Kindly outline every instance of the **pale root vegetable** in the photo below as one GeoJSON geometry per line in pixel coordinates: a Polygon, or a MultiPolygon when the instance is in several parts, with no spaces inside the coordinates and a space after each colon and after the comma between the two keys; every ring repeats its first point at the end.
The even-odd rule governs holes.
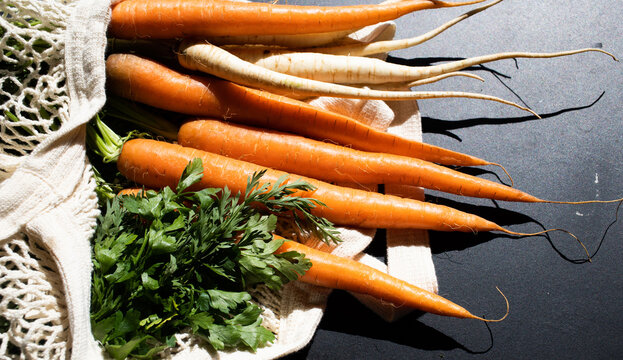
{"type": "Polygon", "coordinates": [[[460,22],[501,2],[503,0],[497,0],[490,3],[465,13],[458,17],[424,34],[412,38],[370,42],[371,43],[363,43],[339,44],[328,46],[316,46],[312,48],[311,46],[307,49],[301,49],[301,51],[332,54],[337,55],[364,56],[385,53],[392,51],[409,48],[420,44],[432,39],[446,30],[460,22]]]}
{"type": "MultiPolygon", "coordinates": [[[[599,52],[604,53],[616,59],[612,54],[600,49],[591,48],[550,53],[510,52],[480,56],[433,66],[418,67],[389,63],[380,59],[347,55],[337,55],[308,52],[302,52],[283,49],[268,50],[256,47],[226,47],[225,50],[239,58],[269,70],[302,78],[325,82],[343,84],[371,84],[402,83],[420,80],[461,70],[472,66],[505,59],[518,58],[553,58],[587,52],[599,52]]],[[[211,67],[207,72],[214,71],[211,67]]]]}
{"type": "Polygon", "coordinates": [[[553,58],[567,56],[589,52],[598,52],[610,56],[614,61],[619,61],[613,54],[598,48],[585,48],[581,49],[547,53],[519,52],[506,52],[474,57],[470,58],[437,65],[422,67],[415,67],[413,72],[417,72],[417,76],[413,80],[425,79],[433,76],[437,76],[453,72],[477,65],[505,59],[526,58],[540,59],[543,58],[553,58]]]}
{"type": "Polygon", "coordinates": [[[436,0],[403,0],[394,2],[368,5],[336,6],[308,6],[286,5],[250,2],[199,0],[126,0],[113,6],[108,30],[111,36],[121,38],[171,38],[244,35],[281,35],[332,32],[356,29],[381,22],[395,19],[412,12],[422,10],[475,4],[485,0],[466,1],[454,3],[436,0]]]}
{"type": "Polygon", "coordinates": [[[289,251],[295,251],[304,255],[312,264],[311,268],[299,277],[299,281],[327,288],[338,289],[369,295],[398,307],[404,306],[439,315],[487,321],[501,321],[507,316],[509,309],[509,304],[506,298],[506,313],[499,319],[486,319],[474,315],[464,308],[435,293],[428,291],[356,261],[351,259],[341,257],[315,249],[293,241],[286,240],[276,252],[280,254],[289,251]]]}
{"type": "Polygon", "coordinates": [[[387,91],[353,87],[302,78],[266,69],[243,60],[218,47],[206,42],[184,42],[180,47],[178,58],[180,64],[189,70],[200,71],[229,80],[236,83],[265,90],[286,96],[301,97],[330,96],[348,98],[394,100],[407,100],[458,97],[493,101],[513,106],[539,117],[534,111],[512,102],[497,97],[479,94],[462,92],[442,91],[419,92],[413,91],[387,91]]]}
{"type": "Polygon", "coordinates": [[[232,35],[214,36],[209,36],[203,38],[214,45],[246,45],[255,44],[284,47],[291,48],[289,49],[316,47],[335,43],[345,38],[358,29],[322,33],[283,35],[240,35],[236,36],[232,35]]]}
{"type": "MultiPolygon", "coordinates": [[[[483,82],[486,81],[481,77],[476,75],[468,72],[460,72],[451,72],[444,74],[433,76],[423,79],[413,81],[406,83],[406,87],[414,87],[432,83],[451,77],[461,76],[479,80],[483,82]]],[[[392,84],[387,84],[390,85],[392,84]]]]}
{"type": "Polygon", "coordinates": [[[215,77],[188,75],[175,71],[151,60],[130,54],[111,54],[106,61],[107,85],[110,92],[119,96],[155,107],[184,114],[217,118],[258,127],[272,129],[299,134],[314,139],[333,142],[365,151],[383,152],[419,158],[440,164],[466,166],[499,165],[470,155],[407,139],[375,129],[349,117],[316,107],[306,103],[271,93],[242,86],[215,77]]]}
{"type": "Polygon", "coordinates": [[[475,79],[484,82],[485,80],[481,77],[477,75],[467,72],[453,72],[419,80],[404,82],[389,83],[377,84],[352,84],[352,86],[367,87],[374,89],[387,90],[403,90],[414,87],[421,86],[426,84],[430,84],[447,78],[460,76],[475,79]]]}

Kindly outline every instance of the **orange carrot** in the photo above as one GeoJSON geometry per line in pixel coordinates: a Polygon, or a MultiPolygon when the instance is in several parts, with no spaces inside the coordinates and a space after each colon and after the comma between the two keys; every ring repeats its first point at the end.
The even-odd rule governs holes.
{"type": "Polygon", "coordinates": [[[128,54],[112,54],[106,60],[107,84],[110,91],[119,96],[159,108],[184,114],[211,117],[259,127],[300,134],[306,137],[324,141],[329,141],[366,151],[382,152],[418,158],[446,165],[472,166],[485,165],[500,165],[475,157],[421,142],[413,141],[372,128],[349,117],[319,108],[303,102],[267,92],[242,86],[223,80],[207,76],[188,75],[177,72],[151,60],[128,54]]]}
{"type": "Polygon", "coordinates": [[[248,178],[259,171],[267,170],[261,181],[274,184],[281,176],[287,176],[292,179],[299,178],[311,184],[316,190],[296,193],[295,196],[312,197],[326,205],[314,208],[312,212],[319,217],[323,217],[338,225],[353,226],[368,228],[400,228],[471,232],[486,231],[498,231],[515,235],[536,235],[544,232],[530,234],[513,232],[481,217],[445,206],[357,189],[342,187],[309,178],[296,176],[281,171],[268,169],[258,165],[179,145],[153,140],[135,139],[124,143],[117,165],[119,170],[125,177],[142,185],[153,188],[175,187],[186,165],[195,158],[200,158],[204,165],[204,175],[195,188],[228,188],[234,193],[245,193],[248,178]]]}
{"type": "Polygon", "coordinates": [[[332,32],[355,29],[385,21],[392,20],[412,12],[420,10],[467,5],[485,1],[479,0],[453,3],[436,0],[405,0],[373,5],[335,6],[307,6],[285,5],[251,2],[199,0],[126,0],[113,6],[109,30],[111,36],[121,38],[147,37],[152,38],[178,38],[192,36],[279,35],[332,32]]]}
{"type": "Polygon", "coordinates": [[[488,321],[500,321],[505,318],[508,313],[508,300],[506,313],[502,318],[494,320],[487,320],[472,314],[466,309],[451,301],[432,292],[423,289],[351,259],[341,257],[315,249],[293,241],[286,240],[276,252],[277,254],[292,251],[304,254],[311,262],[312,266],[304,275],[299,277],[299,281],[328,288],[345,290],[368,295],[393,304],[397,306],[404,306],[443,316],[476,319],[488,321]]]}
{"type": "Polygon", "coordinates": [[[125,188],[121,190],[117,193],[117,195],[122,196],[126,195],[133,196],[137,196],[135,197],[141,196],[141,197],[145,195],[145,191],[149,190],[147,189],[141,188],[135,187],[137,188],[125,188]]]}
{"type": "Polygon", "coordinates": [[[366,152],[286,133],[229,123],[217,120],[199,119],[186,122],[179,129],[177,139],[179,144],[272,168],[329,182],[351,182],[368,185],[373,184],[397,184],[418,186],[460,195],[510,201],[541,202],[538,198],[511,187],[456,171],[423,160],[391,154],[366,152]]]}

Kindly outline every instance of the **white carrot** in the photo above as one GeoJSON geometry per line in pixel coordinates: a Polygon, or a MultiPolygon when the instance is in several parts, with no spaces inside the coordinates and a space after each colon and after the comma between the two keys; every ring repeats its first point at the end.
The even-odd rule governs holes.
{"type": "Polygon", "coordinates": [[[346,38],[350,34],[358,30],[358,29],[323,33],[282,35],[264,35],[214,36],[204,38],[211,43],[217,45],[247,45],[251,44],[273,46],[286,47],[291,49],[302,48],[311,48],[335,43],[346,38]]]}
{"type": "Polygon", "coordinates": [[[216,46],[204,42],[202,43],[183,43],[180,48],[178,59],[181,65],[187,69],[205,72],[242,85],[259,88],[279,94],[298,97],[303,96],[331,96],[348,98],[394,100],[425,99],[453,97],[460,97],[494,101],[513,106],[538,116],[532,110],[509,101],[492,96],[473,93],[459,92],[444,92],[385,91],[353,87],[302,78],[266,69],[243,60],[216,46]]]}
{"type": "Polygon", "coordinates": [[[418,79],[424,79],[430,77],[448,73],[467,68],[471,66],[477,65],[505,59],[526,58],[550,58],[566,56],[588,52],[599,52],[611,56],[615,61],[619,60],[612,54],[599,48],[587,48],[581,49],[548,53],[514,52],[499,53],[475,57],[432,66],[422,67],[416,67],[419,73],[418,79]]]}
{"type": "Polygon", "coordinates": [[[467,77],[479,80],[483,82],[485,81],[482,77],[466,72],[451,72],[443,74],[437,76],[433,76],[428,78],[412,81],[406,84],[409,87],[414,87],[432,83],[451,77],[460,76],[467,77]]]}
{"type": "Polygon", "coordinates": [[[242,47],[230,48],[225,47],[227,51],[244,60],[273,71],[309,79],[340,84],[379,84],[397,82],[407,82],[423,79],[456,71],[476,65],[504,59],[517,58],[549,58],[565,56],[591,51],[605,53],[617,60],[612,54],[600,49],[591,48],[550,53],[510,52],[493,54],[475,57],[432,66],[416,67],[390,63],[374,58],[314,53],[310,52],[296,52],[282,49],[269,52],[260,48],[250,47],[242,47]]]}
{"type": "MultiPolygon", "coordinates": [[[[415,46],[433,38],[459,22],[504,0],[497,0],[491,3],[468,12],[444,24],[437,28],[422,35],[413,38],[382,41],[364,42],[352,39],[346,36],[360,29],[355,29],[328,33],[285,35],[226,36],[208,37],[204,39],[215,45],[222,46],[229,46],[228,49],[232,51],[238,51],[234,45],[262,45],[266,47],[257,47],[264,51],[283,50],[281,48],[296,49],[300,51],[343,55],[364,56],[383,53],[415,46]]],[[[393,1],[385,1],[382,3],[388,3],[393,1]]]]}
{"type": "Polygon", "coordinates": [[[461,76],[475,79],[484,82],[485,80],[481,77],[471,73],[465,72],[454,72],[414,81],[407,82],[403,82],[379,84],[352,84],[352,86],[364,87],[368,87],[373,89],[390,90],[402,90],[423,85],[432,83],[451,77],[461,76]]]}
{"type": "Polygon", "coordinates": [[[324,53],[336,55],[366,56],[376,54],[386,53],[397,50],[404,49],[418,45],[427,41],[435,37],[456,24],[499,3],[504,0],[497,0],[488,4],[472,10],[463,14],[456,18],[426,33],[416,37],[405,39],[400,39],[365,43],[341,44],[331,46],[321,47],[317,46],[299,50],[319,53],[324,53]]]}

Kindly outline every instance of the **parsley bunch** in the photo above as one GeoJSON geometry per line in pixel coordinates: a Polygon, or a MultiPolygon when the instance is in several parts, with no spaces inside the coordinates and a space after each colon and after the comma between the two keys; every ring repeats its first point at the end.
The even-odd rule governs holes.
{"type": "Polygon", "coordinates": [[[309,199],[292,196],[295,191],[311,189],[307,183],[296,182],[259,185],[262,172],[249,179],[246,194],[234,196],[228,189],[206,189],[189,192],[188,187],[200,180],[202,173],[201,160],[195,159],[186,169],[175,191],[166,188],[158,192],[147,191],[144,196],[121,196],[109,201],[105,212],[99,219],[93,242],[93,274],[91,314],[94,335],[114,358],[121,359],[128,357],[149,358],[175,343],[174,335],[188,329],[195,335],[205,340],[215,349],[239,348],[252,351],[274,340],[274,335],[261,325],[261,309],[251,301],[251,296],[244,290],[252,285],[262,283],[275,290],[303,273],[312,265],[302,254],[292,252],[274,255],[284,240],[274,240],[272,234],[276,225],[275,212],[295,210],[299,217],[323,229],[322,233],[330,237],[335,235],[334,229],[327,223],[309,214],[309,208],[318,205],[309,199]]]}

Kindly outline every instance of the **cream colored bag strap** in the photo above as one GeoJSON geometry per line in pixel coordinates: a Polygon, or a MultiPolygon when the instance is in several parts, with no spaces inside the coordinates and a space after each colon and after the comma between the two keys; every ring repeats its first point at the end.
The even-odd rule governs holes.
{"type": "MultiPolygon", "coordinates": [[[[425,289],[436,293],[438,289],[437,279],[429,243],[428,232],[419,230],[404,230],[396,229],[387,231],[387,241],[388,251],[387,258],[388,270],[390,274],[417,285],[425,289]]],[[[386,130],[390,133],[416,141],[423,142],[421,121],[408,121],[404,119],[396,118],[393,124],[386,130]]],[[[386,193],[419,200],[424,200],[424,193],[423,189],[410,186],[389,185],[385,187],[386,193]]],[[[391,102],[390,105],[396,114],[417,114],[419,119],[419,110],[417,102],[391,102]]]]}

